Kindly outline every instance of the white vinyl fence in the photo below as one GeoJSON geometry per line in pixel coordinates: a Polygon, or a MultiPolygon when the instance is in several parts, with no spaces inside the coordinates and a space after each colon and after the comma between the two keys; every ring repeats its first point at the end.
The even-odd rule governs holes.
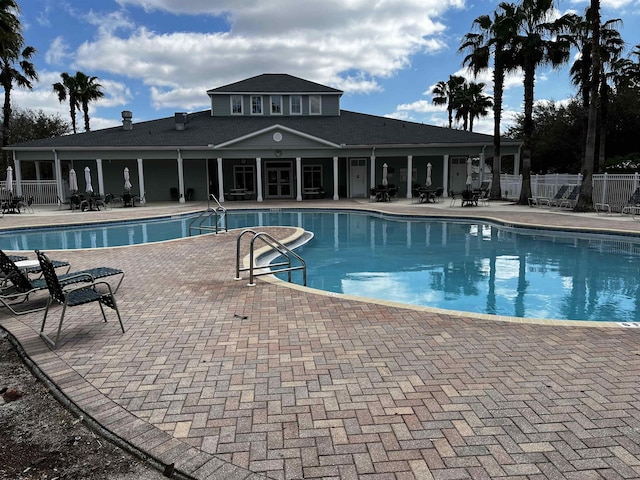
{"type": "Polygon", "coordinates": [[[640,174],[604,174],[593,175],[593,203],[608,204],[612,212],[621,212],[622,208],[627,204],[634,191],[640,186],[640,174]]]}
{"type": "MultiPolygon", "coordinates": [[[[54,205],[58,203],[57,189],[55,180],[24,180],[21,182],[22,194],[23,198],[27,199],[32,195],[34,198],[34,204],[39,205],[54,205]]],[[[6,181],[0,181],[0,191],[6,192],[6,181]]],[[[18,193],[14,182],[13,189],[14,194],[18,193]]]]}

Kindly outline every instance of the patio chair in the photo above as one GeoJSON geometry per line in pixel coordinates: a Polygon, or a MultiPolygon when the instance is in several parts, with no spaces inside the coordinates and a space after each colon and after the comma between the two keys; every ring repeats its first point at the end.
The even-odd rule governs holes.
{"type": "Polygon", "coordinates": [[[554,196],[550,198],[548,197],[534,197],[529,199],[529,205],[532,206],[540,206],[538,207],[546,206],[550,207],[558,205],[562,199],[566,197],[569,193],[570,185],[566,184],[562,184],[554,196]]]}
{"type": "Polygon", "coordinates": [[[580,185],[575,185],[569,194],[564,198],[560,200],[557,206],[559,208],[574,208],[577,202],[580,191],[580,185]]]}
{"type": "MultiPolygon", "coordinates": [[[[622,207],[620,211],[620,215],[628,214],[632,214],[633,218],[640,213],[640,187],[637,187],[628,200],[626,204],[622,207]]],[[[611,214],[611,205],[607,203],[596,203],[595,206],[596,213],[598,214],[602,213],[611,214]]]]}
{"type": "Polygon", "coordinates": [[[58,347],[63,321],[67,308],[86,304],[94,302],[98,302],[104,321],[108,322],[103,305],[115,310],[122,332],[125,332],[121,317],[111,285],[105,281],[97,281],[88,273],[76,273],[75,276],[81,284],[72,285],[61,282],[56,273],[53,264],[43,252],[36,250],[36,254],[42,270],[49,294],[41,327],[40,336],[54,349],[58,347]],[[63,308],[57,330],[55,340],[51,340],[44,332],[46,321],[50,307],[53,302],[61,304],[63,308]]]}

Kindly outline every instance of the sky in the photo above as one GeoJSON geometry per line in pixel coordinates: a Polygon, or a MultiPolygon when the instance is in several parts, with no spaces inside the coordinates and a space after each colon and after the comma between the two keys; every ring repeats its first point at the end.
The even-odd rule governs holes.
{"type": "MultiPolygon", "coordinates": [[[[39,76],[32,91],[16,88],[12,93],[13,108],[41,110],[70,121],[68,104],[60,103],[52,88],[64,71],[73,75],[78,70],[97,78],[106,96],[90,105],[91,130],[121,125],[121,110],[132,110],[134,123],[172,116],[176,112],[195,112],[211,108],[205,91],[263,73],[285,73],[343,90],[341,109],[441,126],[447,126],[447,111],[432,104],[431,87],[455,73],[486,84],[486,94],[493,95],[490,71],[475,79],[462,66],[464,55],[458,52],[462,37],[472,30],[472,21],[480,15],[492,14],[499,2],[483,0],[100,0],[18,0],[25,44],[37,48],[34,60],[39,76]]],[[[640,0],[601,0],[603,19],[622,18],[619,28],[629,51],[640,42],[640,0]]],[[[565,101],[576,93],[568,77],[568,67],[558,72],[546,67],[537,70],[535,100],[565,101]]],[[[507,79],[504,100],[503,129],[510,124],[514,114],[522,111],[522,76],[516,73],[507,79]]],[[[558,14],[573,12],[583,14],[589,0],[557,1],[558,14]]],[[[474,132],[493,133],[492,115],[475,121],[474,132]]],[[[77,119],[80,132],[84,124],[80,114],[77,119]]]]}

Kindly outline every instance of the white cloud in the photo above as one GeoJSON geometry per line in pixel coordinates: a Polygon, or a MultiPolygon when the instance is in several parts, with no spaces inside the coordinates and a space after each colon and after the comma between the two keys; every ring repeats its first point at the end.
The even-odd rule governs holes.
{"type": "Polygon", "coordinates": [[[207,0],[185,2],[172,0],[117,0],[122,7],[191,15],[207,15],[226,20],[229,30],[208,33],[188,32],[158,33],[142,26],[134,27],[124,10],[108,15],[89,14],[85,19],[100,28],[95,38],[82,44],[75,53],[75,65],[82,70],[101,70],[139,80],[149,88],[154,106],[160,108],[179,105],[196,106],[207,103],[202,93],[207,89],[273,70],[273,65],[278,65],[279,72],[285,72],[342,89],[347,93],[368,93],[381,91],[378,79],[389,78],[410,65],[412,55],[438,51],[446,47],[441,37],[446,27],[436,19],[450,8],[462,8],[462,0],[411,0],[403,2],[380,2],[373,4],[368,0],[331,0],[319,3],[305,3],[303,9],[297,0],[257,1],[237,2],[230,0],[211,2],[207,0]],[[198,102],[192,95],[197,91],[200,97],[198,102]],[[126,34],[115,34],[124,29],[126,34]]]}
{"type": "Polygon", "coordinates": [[[64,63],[69,57],[71,57],[69,45],[64,41],[63,37],[57,36],[51,43],[48,50],[45,53],[45,61],[49,64],[56,65],[64,63]]]}

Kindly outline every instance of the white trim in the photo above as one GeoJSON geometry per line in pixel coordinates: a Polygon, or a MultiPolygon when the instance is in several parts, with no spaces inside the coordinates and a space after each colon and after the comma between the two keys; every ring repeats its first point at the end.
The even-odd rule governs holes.
{"type": "Polygon", "coordinates": [[[303,113],[302,99],[302,95],[290,95],[289,98],[289,115],[294,116],[302,115],[303,113]],[[292,103],[294,98],[298,98],[300,102],[299,104],[300,106],[300,111],[298,112],[293,112],[292,103]]]}
{"type": "Polygon", "coordinates": [[[322,96],[320,95],[309,95],[308,99],[309,101],[309,115],[312,116],[317,116],[322,115],[322,96]],[[313,98],[317,98],[319,102],[318,105],[319,111],[317,112],[312,112],[312,99],[315,99],[313,98]]]}
{"type": "Polygon", "coordinates": [[[250,103],[251,115],[263,115],[264,113],[264,105],[263,96],[261,95],[251,95],[250,98],[250,103]],[[259,99],[260,101],[260,112],[258,112],[254,111],[254,99],[259,99]]]}
{"type": "Polygon", "coordinates": [[[225,148],[240,142],[266,133],[275,130],[280,130],[291,133],[300,137],[315,141],[324,145],[335,148],[344,148],[339,145],[317,137],[277,124],[263,129],[237,138],[217,145],[213,146],[214,149],[225,148]]]}

